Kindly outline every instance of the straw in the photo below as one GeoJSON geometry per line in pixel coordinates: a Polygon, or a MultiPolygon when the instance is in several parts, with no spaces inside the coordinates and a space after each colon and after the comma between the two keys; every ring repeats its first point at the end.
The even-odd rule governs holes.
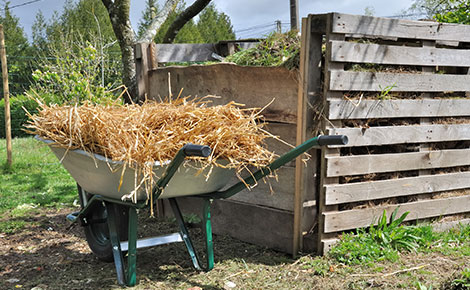
{"type": "MultiPolygon", "coordinates": [[[[237,176],[248,167],[263,167],[273,161],[276,155],[265,148],[265,139],[271,137],[277,138],[261,128],[266,124],[262,120],[261,109],[245,109],[243,105],[232,102],[225,105],[209,106],[210,102],[207,97],[202,99],[179,98],[162,102],[148,101],[142,104],[126,104],[98,105],[87,102],[79,106],[63,105],[47,105],[39,102],[39,112],[35,115],[29,115],[30,119],[27,124],[28,132],[55,142],[55,144],[68,150],[79,149],[103,155],[115,161],[123,161],[127,167],[138,169],[145,177],[136,183],[145,186],[148,198],[155,179],[152,166],[157,160],[161,164],[172,159],[183,145],[190,143],[210,146],[213,151],[210,157],[205,159],[194,157],[190,159],[198,159],[202,169],[212,166],[237,169],[237,176]]],[[[136,200],[137,187],[131,199],[136,200]]]]}

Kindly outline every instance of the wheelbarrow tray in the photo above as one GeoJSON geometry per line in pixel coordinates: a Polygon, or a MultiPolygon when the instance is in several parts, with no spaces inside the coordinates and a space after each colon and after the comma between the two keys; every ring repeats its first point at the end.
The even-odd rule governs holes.
{"type": "MultiPolygon", "coordinates": [[[[61,160],[64,167],[81,187],[86,192],[116,199],[120,199],[125,195],[130,194],[143,177],[140,173],[136,178],[136,170],[132,168],[126,167],[123,175],[122,172],[125,164],[121,161],[114,161],[98,154],[93,154],[79,149],[73,150],[69,150],[56,146],[54,142],[50,140],[46,140],[36,136],[37,139],[47,144],[59,160],[61,160]],[[122,175],[122,184],[120,189],[119,187],[121,180],[122,175]]],[[[175,174],[158,198],[169,198],[193,195],[199,195],[214,192],[224,187],[233,175],[233,169],[228,169],[214,166],[211,172],[207,178],[209,167],[199,173],[198,164],[193,160],[187,160],[183,166],[179,167],[175,174]]],[[[168,164],[161,164],[157,161],[153,167],[153,171],[157,179],[163,175],[168,164]]],[[[137,191],[137,200],[147,200],[147,195],[143,187],[137,191]]]]}

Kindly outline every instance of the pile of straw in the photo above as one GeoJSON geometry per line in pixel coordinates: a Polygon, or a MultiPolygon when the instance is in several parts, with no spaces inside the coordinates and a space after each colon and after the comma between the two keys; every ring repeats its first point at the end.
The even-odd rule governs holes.
{"type": "Polygon", "coordinates": [[[235,168],[238,174],[250,166],[261,167],[271,163],[276,156],[265,148],[264,139],[273,136],[263,129],[264,123],[260,121],[261,109],[245,109],[239,104],[232,102],[222,106],[208,106],[208,101],[185,98],[180,98],[165,102],[146,102],[140,105],[135,104],[125,105],[98,105],[87,103],[78,106],[62,105],[46,105],[39,102],[40,108],[36,115],[31,115],[27,126],[29,133],[54,141],[57,145],[69,149],[80,149],[90,152],[100,154],[115,161],[123,161],[126,166],[139,169],[143,174],[143,183],[149,195],[154,179],[152,165],[155,161],[164,162],[172,159],[180,148],[187,143],[206,145],[212,147],[212,155],[206,159],[200,158],[201,169],[213,166],[235,168]]]}

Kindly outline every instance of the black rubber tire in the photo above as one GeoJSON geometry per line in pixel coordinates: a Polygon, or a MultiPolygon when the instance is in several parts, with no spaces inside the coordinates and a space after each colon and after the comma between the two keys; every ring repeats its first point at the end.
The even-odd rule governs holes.
{"type": "MultiPolygon", "coordinates": [[[[98,205],[92,210],[87,218],[90,220],[101,221],[83,226],[87,242],[91,250],[98,259],[105,262],[112,262],[114,261],[111,242],[109,238],[109,231],[107,223],[107,211],[104,203],[98,205]]],[[[127,206],[117,205],[115,207],[115,213],[118,223],[118,234],[121,241],[128,241],[128,210],[127,206]]],[[[77,184],[81,207],[84,207],[93,195],[85,191],[77,184]]]]}

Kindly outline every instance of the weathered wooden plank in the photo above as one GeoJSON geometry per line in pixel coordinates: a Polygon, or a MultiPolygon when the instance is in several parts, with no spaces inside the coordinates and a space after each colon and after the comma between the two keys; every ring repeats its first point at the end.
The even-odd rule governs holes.
{"type": "Polygon", "coordinates": [[[449,66],[466,67],[470,66],[470,50],[458,49],[449,49],[425,47],[416,47],[370,44],[350,42],[332,41],[329,47],[331,50],[331,61],[342,62],[365,63],[404,65],[435,66],[449,66]]]}
{"type": "Polygon", "coordinates": [[[419,170],[424,169],[441,168],[470,165],[470,149],[455,149],[451,150],[441,150],[431,151],[388,154],[365,155],[345,156],[327,156],[327,177],[351,175],[356,175],[374,173],[391,172],[411,170],[419,170]]]}
{"type": "Polygon", "coordinates": [[[156,44],[156,55],[157,61],[162,63],[169,62],[190,62],[203,61],[214,60],[211,55],[216,52],[214,44],[156,44]]]}
{"type": "Polygon", "coordinates": [[[470,218],[466,218],[468,219],[455,220],[457,221],[442,222],[432,223],[431,225],[435,231],[439,232],[443,232],[454,228],[458,228],[461,225],[466,225],[470,224],[470,218]]]}
{"type": "Polygon", "coordinates": [[[176,93],[183,89],[182,95],[203,97],[209,95],[221,96],[219,98],[209,99],[214,105],[226,104],[231,101],[244,104],[248,107],[262,108],[270,104],[262,113],[266,120],[296,124],[297,120],[296,112],[297,108],[298,73],[281,67],[250,67],[224,63],[210,65],[194,65],[187,67],[163,67],[149,72],[149,79],[150,87],[148,93],[148,99],[157,99],[168,96],[169,78],[172,92],[176,93]]]}
{"type": "Polygon", "coordinates": [[[445,117],[470,116],[470,99],[426,99],[404,100],[363,100],[359,101],[349,100],[330,100],[328,103],[328,117],[330,120],[345,119],[359,119],[382,118],[424,117],[445,117]]]}
{"type": "MultiPolygon", "coordinates": [[[[363,128],[333,128],[328,130],[328,134],[341,135],[347,135],[350,142],[346,145],[341,146],[343,147],[365,146],[376,145],[382,145],[406,143],[421,143],[434,142],[449,141],[470,140],[470,126],[467,124],[436,124],[434,125],[422,125],[400,126],[390,126],[363,128]]],[[[335,148],[340,146],[331,146],[335,148]]]]}
{"type": "MultiPolygon", "coordinates": [[[[230,200],[240,201],[249,204],[265,206],[278,209],[292,211],[294,210],[294,193],[295,167],[284,167],[277,170],[278,179],[270,178],[258,181],[258,184],[250,190],[246,189],[231,197],[230,200]]],[[[233,184],[240,180],[235,176],[230,180],[229,184],[233,184]]]]}
{"type": "MultiPolygon", "coordinates": [[[[272,152],[280,156],[281,155],[291,150],[295,146],[296,140],[296,124],[280,123],[270,122],[272,123],[267,123],[264,129],[273,135],[279,137],[282,141],[272,138],[268,138],[264,140],[266,143],[266,148],[272,152]]],[[[295,166],[295,162],[294,160],[286,164],[288,166],[295,166]]]]}
{"type": "Polygon", "coordinates": [[[325,185],[326,204],[337,204],[371,200],[419,194],[468,188],[470,187],[470,172],[460,172],[456,173],[452,173],[413,177],[385,180],[345,184],[325,185]]]}
{"type": "Polygon", "coordinates": [[[429,73],[384,73],[364,72],[342,71],[331,71],[328,73],[330,81],[329,89],[333,91],[375,91],[380,92],[390,87],[390,91],[399,92],[413,91],[420,92],[449,92],[470,91],[470,75],[431,74],[429,73]]]}
{"type": "Polygon", "coordinates": [[[353,15],[337,13],[333,13],[333,18],[332,29],[334,33],[340,33],[370,36],[379,36],[416,39],[469,42],[470,40],[470,27],[465,25],[449,24],[427,21],[417,21],[400,19],[382,18],[377,17],[353,15]]]}
{"type": "Polygon", "coordinates": [[[388,217],[398,207],[399,207],[397,216],[401,216],[404,212],[410,212],[404,221],[435,217],[465,212],[468,211],[470,200],[470,195],[467,196],[453,197],[441,199],[425,200],[415,202],[386,206],[362,209],[358,209],[336,212],[332,212],[324,213],[325,219],[325,232],[338,232],[351,229],[366,227],[372,223],[376,223],[378,218],[382,215],[383,211],[387,211],[388,217]]]}
{"type": "MultiPolygon", "coordinates": [[[[287,253],[292,253],[293,219],[293,213],[288,211],[279,210],[230,200],[214,200],[211,209],[211,214],[214,234],[227,235],[243,241],[281,251],[287,253]]],[[[186,198],[177,198],[183,214],[194,213],[200,215],[202,212],[202,199],[191,197],[186,198]]],[[[170,209],[169,204],[165,200],[165,209],[170,209]]]]}

